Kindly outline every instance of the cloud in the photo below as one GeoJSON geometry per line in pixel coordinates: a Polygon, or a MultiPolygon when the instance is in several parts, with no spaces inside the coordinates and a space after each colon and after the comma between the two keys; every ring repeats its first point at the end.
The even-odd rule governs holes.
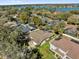
{"type": "Polygon", "coordinates": [[[45,3],[50,4],[63,3],[78,3],[79,1],[79,0],[0,0],[0,5],[8,5],[12,4],[10,5],[17,4],[47,4],[45,3]]]}
{"type": "Polygon", "coordinates": [[[0,5],[8,5],[12,4],[10,5],[17,4],[27,4],[28,3],[27,0],[7,0],[3,1],[5,0],[0,0],[0,5]]]}

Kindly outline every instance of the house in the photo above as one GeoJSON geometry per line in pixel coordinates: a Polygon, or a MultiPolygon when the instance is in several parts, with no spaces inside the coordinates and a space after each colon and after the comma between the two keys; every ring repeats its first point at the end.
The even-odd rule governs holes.
{"type": "Polygon", "coordinates": [[[30,30],[32,31],[36,29],[37,29],[36,25],[35,25],[32,23],[30,23],[29,26],[30,30]]]}
{"type": "Polygon", "coordinates": [[[30,32],[29,36],[31,39],[32,40],[28,43],[31,45],[35,45],[33,46],[38,45],[39,45],[53,35],[52,34],[52,33],[47,31],[39,30],[40,29],[30,32]]]}
{"type": "Polygon", "coordinates": [[[52,13],[55,15],[62,14],[64,12],[56,11],[52,13]]]}
{"type": "Polygon", "coordinates": [[[28,25],[29,24],[20,24],[22,25],[18,26],[18,29],[25,33],[30,31],[30,29],[28,25]]]}
{"type": "Polygon", "coordinates": [[[64,20],[52,20],[48,22],[49,27],[50,26],[54,26],[57,25],[61,23],[64,23],[64,20]]]}
{"type": "Polygon", "coordinates": [[[46,24],[49,19],[47,17],[43,17],[41,18],[42,24],[46,24]]]}
{"type": "Polygon", "coordinates": [[[64,29],[65,29],[64,33],[67,34],[71,35],[72,36],[76,36],[77,32],[77,25],[75,25],[67,24],[64,29]]]}
{"type": "Polygon", "coordinates": [[[54,54],[58,54],[56,55],[60,56],[61,59],[79,59],[79,42],[76,42],[74,41],[70,38],[64,36],[60,38],[58,38],[55,40],[51,40],[50,43],[50,50],[54,52],[56,53],[54,54]]]}

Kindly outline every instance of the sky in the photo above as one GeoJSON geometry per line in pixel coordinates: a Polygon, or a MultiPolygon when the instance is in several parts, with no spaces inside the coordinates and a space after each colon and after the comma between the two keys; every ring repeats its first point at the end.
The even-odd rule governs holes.
{"type": "Polygon", "coordinates": [[[8,5],[21,4],[58,4],[71,3],[79,3],[79,0],[0,0],[0,5],[8,5]]]}

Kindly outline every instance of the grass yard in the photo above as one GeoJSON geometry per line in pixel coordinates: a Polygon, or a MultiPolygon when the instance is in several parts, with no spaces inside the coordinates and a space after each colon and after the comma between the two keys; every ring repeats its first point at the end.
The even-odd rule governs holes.
{"type": "Polygon", "coordinates": [[[52,52],[49,50],[49,46],[50,47],[48,42],[46,42],[46,43],[39,47],[39,50],[42,55],[43,55],[42,58],[43,59],[56,59],[52,52]]]}

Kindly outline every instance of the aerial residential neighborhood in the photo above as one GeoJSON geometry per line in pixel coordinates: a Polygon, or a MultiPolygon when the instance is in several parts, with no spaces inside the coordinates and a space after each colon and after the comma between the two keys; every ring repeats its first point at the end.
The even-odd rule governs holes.
{"type": "Polygon", "coordinates": [[[60,1],[57,3],[55,1],[55,4],[51,3],[54,1],[50,1],[50,3],[43,2],[44,1],[39,1],[40,3],[37,3],[35,2],[39,2],[34,0],[32,5],[32,2],[29,0],[28,2],[30,1],[30,4],[27,4],[26,1],[22,2],[23,1],[19,1],[19,5],[17,0],[15,1],[13,0],[9,1],[7,0],[3,1],[1,0],[0,3],[0,59],[79,59],[79,4],[77,3],[71,3],[71,0],[70,3],[59,3],[60,1]],[[42,3],[42,2],[45,4],[39,4],[42,3]],[[33,4],[35,3],[36,3],[37,4],[33,4]],[[13,3],[14,1],[14,5],[13,3]],[[1,3],[2,2],[4,3],[1,3]],[[7,3],[9,4],[6,4],[7,3]]]}

